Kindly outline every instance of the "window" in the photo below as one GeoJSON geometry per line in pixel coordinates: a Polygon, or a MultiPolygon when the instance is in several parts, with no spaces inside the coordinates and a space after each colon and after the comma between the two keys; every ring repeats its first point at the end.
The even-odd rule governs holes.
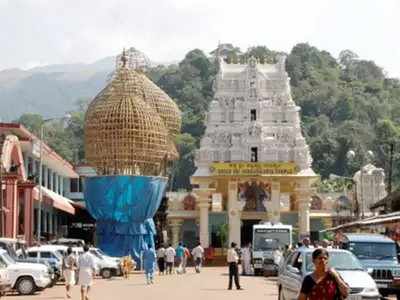
{"type": "Polygon", "coordinates": [[[59,176],[55,173],[53,173],[53,182],[52,189],[54,192],[58,192],[57,189],[58,188],[57,185],[57,176],[59,176]]]}
{"type": "Polygon", "coordinates": [[[70,181],[70,191],[71,193],[75,193],[79,192],[79,179],[75,178],[71,178],[70,181]]]}
{"type": "Polygon", "coordinates": [[[293,255],[296,253],[293,252],[289,254],[285,261],[286,261],[286,265],[290,265],[292,261],[293,257],[293,255]]]}
{"type": "Polygon", "coordinates": [[[252,121],[256,121],[257,116],[256,115],[256,109],[251,109],[250,114],[250,120],[252,121]]]}
{"type": "Polygon", "coordinates": [[[36,175],[34,174],[33,173],[33,164],[34,162],[32,158],[30,157],[26,158],[28,159],[27,170],[28,176],[36,175]]]}
{"type": "Polygon", "coordinates": [[[293,261],[292,265],[295,269],[296,268],[301,271],[302,269],[302,256],[300,252],[298,254],[293,257],[293,261]]]}
{"type": "Polygon", "coordinates": [[[46,180],[45,178],[46,174],[45,170],[46,170],[45,166],[42,166],[42,181],[41,185],[45,187],[46,180]]]}
{"type": "Polygon", "coordinates": [[[28,256],[32,258],[36,258],[37,256],[37,252],[28,252],[28,256]]]}
{"type": "Polygon", "coordinates": [[[0,257],[0,269],[3,269],[7,267],[7,265],[5,261],[4,261],[2,257],[0,257]]]}
{"type": "Polygon", "coordinates": [[[41,253],[41,258],[52,258],[51,253],[49,252],[41,252],[40,255],[41,253]]]}
{"type": "Polygon", "coordinates": [[[252,147],[251,150],[251,162],[258,162],[258,148],[256,147],[252,147]]]}
{"type": "Polygon", "coordinates": [[[49,168],[48,170],[47,175],[47,184],[46,188],[50,189],[52,182],[52,178],[51,176],[52,172],[49,168]]]}

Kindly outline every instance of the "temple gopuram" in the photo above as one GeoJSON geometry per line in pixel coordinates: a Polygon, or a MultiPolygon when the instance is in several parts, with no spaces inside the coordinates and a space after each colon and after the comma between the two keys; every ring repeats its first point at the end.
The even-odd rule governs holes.
{"type": "Polygon", "coordinates": [[[194,189],[191,193],[169,193],[168,220],[173,243],[182,240],[190,246],[199,238],[203,246],[217,248],[221,246],[221,236],[225,224],[228,224],[228,241],[240,244],[251,242],[252,236],[252,226],[262,221],[279,222],[293,225],[296,236],[302,237],[310,235],[310,204],[312,193],[312,185],[318,177],[311,168],[312,160],[309,149],[301,130],[300,109],[292,99],[288,75],[285,69],[285,56],[278,56],[274,64],[260,63],[254,56],[241,63],[228,63],[217,54],[218,72],[214,85],[215,93],[205,121],[206,130],[195,156],[196,171],[190,179],[194,189]]]}

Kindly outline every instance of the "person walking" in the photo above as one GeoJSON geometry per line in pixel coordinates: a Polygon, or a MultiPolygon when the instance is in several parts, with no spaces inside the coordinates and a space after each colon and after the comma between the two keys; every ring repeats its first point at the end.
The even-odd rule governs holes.
{"type": "Polygon", "coordinates": [[[74,255],[71,247],[67,247],[67,255],[63,260],[63,273],[65,281],[66,292],[66,296],[69,300],[71,298],[70,291],[72,286],[75,285],[75,271],[77,268],[77,261],[75,255],[74,255]]]}
{"type": "Polygon", "coordinates": [[[251,249],[251,243],[249,243],[242,249],[241,254],[242,252],[242,259],[241,264],[242,262],[242,275],[250,275],[252,274],[251,261],[251,254],[252,256],[251,249]]]}
{"type": "Polygon", "coordinates": [[[232,290],[232,280],[234,277],[235,284],[237,289],[240,290],[242,289],[239,283],[238,264],[239,260],[239,256],[236,249],[237,244],[235,242],[231,242],[231,247],[228,251],[227,256],[227,262],[229,266],[229,281],[228,290],[232,290]]]}
{"type": "Polygon", "coordinates": [[[165,249],[162,244],[158,249],[157,252],[157,261],[158,265],[159,275],[164,274],[165,268],[165,249]]]}
{"type": "Polygon", "coordinates": [[[95,262],[93,257],[89,252],[89,248],[86,244],[83,248],[84,252],[85,253],[81,254],[78,260],[79,272],[79,284],[81,287],[81,300],[89,300],[89,293],[93,282],[93,278],[95,271],[95,262]]]}
{"type": "Polygon", "coordinates": [[[166,273],[168,274],[172,274],[173,267],[175,259],[175,257],[176,253],[174,248],[173,248],[171,244],[168,245],[170,246],[166,249],[165,253],[166,265],[167,268],[166,273]]]}
{"type": "Polygon", "coordinates": [[[204,249],[202,248],[201,243],[197,243],[199,244],[192,250],[192,255],[195,263],[195,267],[196,273],[200,273],[202,264],[202,262],[204,254],[204,249]]]}
{"type": "Polygon", "coordinates": [[[190,252],[188,248],[187,249],[186,245],[183,245],[184,251],[184,253],[182,265],[182,272],[185,273],[186,273],[186,269],[187,263],[190,257],[190,252]]]}
{"type": "Polygon", "coordinates": [[[151,247],[150,243],[147,248],[143,253],[143,262],[147,283],[148,285],[154,283],[154,272],[155,268],[156,256],[155,250],[151,247]]]}
{"type": "Polygon", "coordinates": [[[182,244],[182,242],[181,241],[178,245],[178,246],[175,251],[176,253],[176,258],[177,274],[182,274],[183,272],[182,267],[184,255],[184,248],[182,244]]]}

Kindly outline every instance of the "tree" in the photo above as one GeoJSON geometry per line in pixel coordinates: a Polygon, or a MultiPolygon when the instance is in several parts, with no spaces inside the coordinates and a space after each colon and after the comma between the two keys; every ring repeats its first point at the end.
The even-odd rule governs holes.
{"type": "Polygon", "coordinates": [[[244,55],[244,56],[249,57],[253,56],[263,63],[276,63],[277,59],[277,56],[278,52],[270,50],[265,46],[253,46],[255,47],[250,47],[244,55]]]}
{"type": "Polygon", "coordinates": [[[25,127],[30,131],[35,134],[35,135],[40,136],[40,129],[44,121],[43,117],[42,116],[38,114],[27,113],[22,115],[16,120],[12,122],[14,122],[22,124],[25,127]]]}
{"type": "Polygon", "coordinates": [[[186,189],[190,188],[190,176],[194,173],[195,169],[194,162],[194,153],[197,148],[196,141],[197,140],[187,133],[184,133],[177,136],[176,141],[177,147],[179,152],[180,158],[176,163],[175,161],[172,171],[172,186],[174,190],[180,189],[182,188],[186,189]]]}
{"type": "Polygon", "coordinates": [[[342,50],[339,54],[339,60],[340,64],[346,68],[350,67],[353,62],[357,59],[358,59],[358,55],[350,50],[346,49],[347,50],[342,50]]]}

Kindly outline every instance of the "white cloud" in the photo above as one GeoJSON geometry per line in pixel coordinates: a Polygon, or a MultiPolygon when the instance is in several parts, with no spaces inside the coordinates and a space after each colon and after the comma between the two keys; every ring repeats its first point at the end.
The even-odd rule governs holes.
{"type": "Polygon", "coordinates": [[[225,0],[94,0],[0,0],[0,24],[2,31],[0,42],[2,46],[0,60],[0,69],[11,67],[22,67],[33,61],[55,63],[90,62],[103,57],[119,53],[123,47],[134,46],[143,51],[155,61],[168,61],[180,59],[191,49],[198,48],[208,52],[215,48],[218,42],[230,42],[244,49],[255,44],[267,45],[271,49],[289,51],[297,42],[308,42],[335,55],[341,50],[349,48],[358,53],[361,57],[374,60],[391,74],[400,77],[400,41],[398,37],[399,20],[396,15],[400,10],[400,3],[396,0],[340,0],[332,1],[310,0],[257,0],[237,1],[225,0]]]}

